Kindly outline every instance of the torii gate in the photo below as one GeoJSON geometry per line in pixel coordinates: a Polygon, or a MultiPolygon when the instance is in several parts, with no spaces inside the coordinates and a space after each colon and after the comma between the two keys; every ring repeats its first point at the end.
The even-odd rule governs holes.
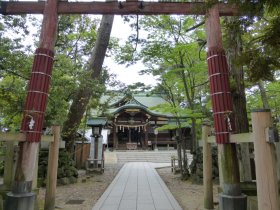
{"type": "MultiPolygon", "coordinates": [[[[241,195],[239,180],[239,174],[237,158],[234,144],[229,143],[229,138],[230,134],[234,128],[234,122],[230,114],[233,110],[232,101],[229,86],[229,77],[227,64],[224,51],[222,47],[222,37],[220,25],[220,16],[227,16],[238,15],[238,9],[233,5],[221,3],[214,4],[211,8],[207,8],[207,4],[202,2],[148,2],[127,0],[126,2],[119,2],[115,1],[107,2],[72,2],[53,0],[48,0],[45,2],[16,2],[12,1],[0,3],[0,13],[4,15],[27,14],[44,14],[39,48],[36,51],[32,71],[32,75],[29,84],[21,129],[26,135],[26,141],[20,144],[20,150],[14,185],[11,198],[17,203],[19,198],[27,198],[31,192],[32,180],[34,167],[35,155],[38,149],[38,142],[40,142],[42,128],[47,101],[49,85],[51,78],[51,74],[54,57],[54,47],[56,36],[57,21],[59,14],[112,14],[125,15],[129,14],[150,15],[165,14],[198,15],[206,15],[206,26],[208,53],[208,68],[209,72],[211,96],[213,107],[213,113],[215,125],[216,141],[219,145],[224,169],[222,174],[224,182],[223,193],[228,203],[240,202],[243,206],[244,199],[241,195]]],[[[227,209],[235,209],[229,206],[232,204],[228,204],[227,209]]],[[[33,209],[32,204],[27,209],[33,209]]]]}

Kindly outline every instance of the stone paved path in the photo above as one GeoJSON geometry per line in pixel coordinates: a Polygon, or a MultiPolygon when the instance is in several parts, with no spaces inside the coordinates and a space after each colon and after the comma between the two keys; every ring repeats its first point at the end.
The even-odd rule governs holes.
{"type": "Polygon", "coordinates": [[[93,208],[92,210],[182,210],[182,209],[172,195],[165,184],[157,173],[154,167],[160,167],[165,165],[145,162],[132,162],[130,163],[126,163],[101,197],[93,208]]]}

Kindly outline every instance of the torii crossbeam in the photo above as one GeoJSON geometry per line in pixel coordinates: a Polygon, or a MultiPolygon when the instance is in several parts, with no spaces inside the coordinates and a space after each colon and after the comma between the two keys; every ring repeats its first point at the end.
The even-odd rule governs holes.
{"type": "MultiPolygon", "coordinates": [[[[60,1],[58,4],[58,14],[103,14],[126,15],[130,14],[149,15],[169,14],[186,15],[205,15],[207,8],[206,3],[200,2],[156,2],[134,1],[119,1],[99,2],[95,1],[91,2],[68,2],[60,1]]],[[[43,14],[45,6],[45,2],[43,1],[36,2],[20,1],[2,1],[0,5],[0,14],[6,15],[27,14],[43,14]]],[[[231,4],[221,3],[217,4],[219,11],[220,16],[231,16],[238,15],[238,11],[237,7],[231,4]]]]}

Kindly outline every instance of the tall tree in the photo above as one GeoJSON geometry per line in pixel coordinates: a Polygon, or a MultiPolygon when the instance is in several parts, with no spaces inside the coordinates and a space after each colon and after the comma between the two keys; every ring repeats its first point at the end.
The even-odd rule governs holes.
{"type": "MultiPolygon", "coordinates": [[[[200,113],[203,107],[200,103],[203,96],[200,94],[205,93],[205,86],[208,81],[206,73],[206,63],[199,58],[205,57],[205,53],[200,51],[200,47],[197,41],[205,39],[203,35],[204,29],[200,27],[203,25],[204,21],[198,18],[194,18],[182,16],[150,16],[139,19],[139,28],[150,32],[147,37],[141,38],[138,35],[130,36],[129,40],[117,58],[120,63],[132,63],[136,60],[141,60],[146,68],[139,73],[142,74],[151,74],[158,77],[159,85],[158,90],[165,95],[165,99],[170,103],[169,111],[178,117],[183,117],[177,112],[181,109],[185,109],[191,120],[192,138],[192,146],[191,151],[195,153],[197,141],[196,131],[197,120],[194,113],[200,113]],[[142,45],[140,49],[134,47],[138,45],[142,45]],[[183,103],[185,105],[180,107],[183,103]]],[[[187,170],[188,166],[186,158],[186,150],[184,140],[179,131],[178,148],[178,157],[180,161],[182,170],[182,177],[188,176],[187,170]],[[184,151],[182,158],[180,148],[184,151]]],[[[177,126],[181,127],[181,122],[179,119],[177,126]]]]}
{"type": "Polygon", "coordinates": [[[89,56],[96,40],[96,33],[99,20],[97,19],[93,19],[89,16],[85,15],[62,15],[59,17],[58,34],[58,38],[56,42],[56,60],[53,72],[53,80],[50,95],[50,100],[48,106],[46,120],[46,126],[55,123],[61,124],[66,120],[69,108],[74,96],[83,80],[85,67],[89,56]]]}
{"type": "Polygon", "coordinates": [[[175,120],[174,124],[162,126],[157,129],[162,130],[175,130],[176,136],[178,156],[178,161],[181,172],[181,179],[187,179],[190,175],[189,167],[189,163],[187,157],[187,131],[191,128],[193,119],[195,119],[196,123],[201,121],[202,115],[200,112],[196,112],[186,107],[184,102],[182,102],[184,98],[182,95],[182,88],[179,87],[184,85],[178,80],[178,73],[173,71],[169,71],[162,75],[161,76],[161,82],[154,90],[157,94],[161,93],[163,98],[165,98],[168,104],[163,104],[153,108],[161,112],[166,113],[170,113],[174,116],[174,120],[175,120]]]}
{"type": "MultiPolygon", "coordinates": [[[[238,17],[229,17],[225,19],[226,27],[225,40],[226,45],[225,46],[227,58],[231,80],[231,90],[233,102],[233,109],[235,121],[235,133],[249,133],[249,124],[247,114],[246,103],[245,88],[244,75],[244,71],[243,67],[237,64],[236,59],[241,55],[242,51],[242,36],[243,32],[241,28],[242,27],[242,23],[238,17]]],[[[240,155],[239,156],[240,160],[239,164],[240,170],[240,177],[241,181],[251,181],[252,179],[250,157],[249,143],[243,143],[238,146],[240,155]]]]}
{"type": "Polygon", "coordinates": [[[73,152],[74,147],[75,134],[78,128],[85,111],[90,99],[93,95],[97,97],[101,95],[94,90],[90,87],[95,83],[99,83],[100,75],[101,75],[102,67],[108,45],[109,45],[110,35],[113,23],[114,17],[113,15],[103,15],[97,35],[96,42],[90,57],[88,64],[86,68],[86,72],[88,76],[87,80],[82,81],[76,94],[75,95],[72,103],[66,120],[63,126],[63,138],[66,142],[66,148],[69,152],[73,152]]]}
{"type": "MultiPolygon", "coordinates": [[[[204,24],[202,20],[198,18],[193,18],[182,16],[150,16],[139,19],[139,27],[150,32],[144,39],[134,35],[130,37],[129,41],[123,48],[123,50],[117,58],[120,63],[126,62],[130,65],[131,59],[142,61],[146,68],[139,73],[144,74],[151,74],[155,76],[159,76],[159,81],[162,82],[161,77],[169,71],[177,76],[176,87],[181,89],[181,94],[185,97],[181,97],[181,102],[185,102],[186,106],[193,111],[200,108],[197,105],[203,85],[207,84],[207,78],[205,74],[206,65],[205,62],[200,60],[199,55],[199,47],[196,39],[203,39],[203,29],[199,28],[204,24]],[[137,41],[142,47],[139,51],[133,47],[137,45],[137,41]],[[197,29],[196,32],[192,30],[197,29]],[[131,55],[134,55],[133,59],[131,55]]],[[[193,118],[192,125],[192,138],[193,146],[192,151],[195,151],[196,145],[196,122],[193,118]]],[[[206,55],[201,52],[202,56],[206,55]]]]}

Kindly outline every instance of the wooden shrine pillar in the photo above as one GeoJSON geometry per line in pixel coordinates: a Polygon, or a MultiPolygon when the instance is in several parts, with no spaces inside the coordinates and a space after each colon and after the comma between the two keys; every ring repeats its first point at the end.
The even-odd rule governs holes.
{"type": "Polygon", "coordinates": [[[269,129],[272,128],[272,120],[270,110],[266,109],[261,109],[259,110],[253,110],[252,115],[252,122],[254,145],[255,152],[256,174],[257,187],[258,205],[258,209],[263,210],[279,210],[279,196],[277,176],[275,148],[274,142],[268,142],[269,138],[269,129]]]}
{"type": "Polygon", "coordinates": [[[203,150],[203,175],[204,195],[204,207],[206,210],[210,209],[214,209],[213,194],[213,185],[212,166],[212,150],[211,145],[208,141],[208,136],[210,135],[211,131],[211,126],[209,122],[205,121],[206,122],[203,122],[202,130],[203,150]]]}
{"type": "Polygon", "coordinates": [[[49,149],[48,162],[47,178],[46,189],[45,197],[44,210],[54,210],[55,208],[55,200],[57,181],[57,176],[58,164],[59,154],[60,134],[60,126],[53,126],[52,128],[52,132],[54,137],[54,141],[50,143],[49,149]]]}
{"type": "Polygon", "coordinates": [[[132,134],[131,130],[130,126],[129,128],[128,126],[128,140],[130,144],[132,140],[132,139],[131,132],[132,134]]]}
{"type": "Polygon", "coordinates": [[[207,11],[206,18],[206,23],[207,44],[208,50],[207,57],[210,85],[210,89],[214,120],[216,141],[219,147],[221,162],[221,166],[223,185],[223,191],[220,195],[220,210],[245,210],[247,207],[247,201],[246,196],[241,194],[239,172],[236,145],[232,143],[229,143],[230,133],[234,131],[233,107],[230,89],[228,67],[224,51],[222,47],[222,37],[218,5],[215,5],[207,11]]]}
{"type": "Polygon", "coordinates": [[[278,142],[276,143],[275,144],[276,159],[277,161],[276,160],[277,168],[276,166],[277,171],[277,177],[279,184],[280,182],[280,143],[278,142]]]}
{"type": "Polygon", "coordinates": [[[114,123],[113,126],[113,148],[116,149],[118,148],[118,144],[117,129],[118,129],[116,125],[114,123]]]}
{"type": "Polygon", "coordinates": [[[4,164],[4,173],[3,182],[5,189],[9,190],[11,189],[14,177],[15,160],[14,160],[16,155],[15,150],[15,142],[11,141],[8,141],[5,143],[6,147],[6,152],[4,164]]]}
{"type": "Polygon", "coordinates": [[[39,47],[36,51],[33,63],[31,78],[28,87],[28,92],[25,105],[22,123],[21,130],[26,136],[26,142],[19,142],[19,152],[12,191],[7,194],[5,205],[5,210],[33,210],[34,206],[35,196],[32,192],[32,183],[34,168],[35,170],[36,157],[38,150],[38,146],[41,139],[44,117],[47,104],[49,86],[51,79],[51,75],[54,58],[54,48],[57,29],[58,15],[57,10],[58,0],[48,0],[45,4],[44,14],[40,39],[39,47]]]}
{"type": "Polygon", "coordinates": [[[144,126],[144,131],[145,137],[144,142],[145,148],[148,148],[149,132],[149,128],[150,128],[149,124],[146,124],[145,128],[144,126]]]}

